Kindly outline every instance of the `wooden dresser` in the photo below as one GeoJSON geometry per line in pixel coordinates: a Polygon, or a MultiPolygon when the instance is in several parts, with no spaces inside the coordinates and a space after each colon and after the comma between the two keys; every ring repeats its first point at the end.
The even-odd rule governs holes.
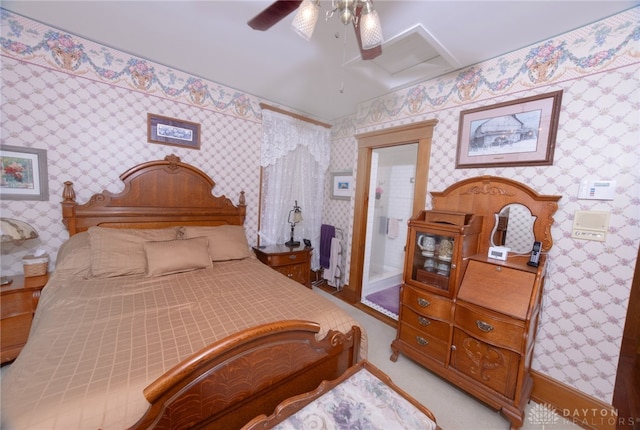
{"type": "Polygon", "coordinates": [[[546,253],[552,246],[550,229],[559,196],[542,196],[522,184],[508,179],[485,176],[460,182],[439,193],[432,193],[434,210],[423,211],[410,221],[409,225],[397,336],[392,343],[392,361],[396,361],[400,353],[410,358],[503,413],[510,420],[512,429],[521,427],[524,420],[524,411],[533,387],[530,371],[541,304],[547,261],[546,253]],[[518,236],[541,241],[543,254],[537,267],[528,266],[529,254],[510,253],[505,261],[487,258],[489,247],[499,241],[502,246],[506,234],[507,238],[518,236]],[[516,203],[530,209],[528,216],[536,223],[522,223],[511,220],[512,231],[505,227],[504,210],[516,203]],[[514,229],[521,224],[529,226],[530,236],[514,229]]]}
{"type": "Polygon", "coordinates": [[[313,248],[301,246],[299,247],[289,247],[282,244],[261,247],[252,247],[258,259],[263,263],[286,276],[310,288],[311,288],[310,274],[311,268],[311,255],[313,248]]]}

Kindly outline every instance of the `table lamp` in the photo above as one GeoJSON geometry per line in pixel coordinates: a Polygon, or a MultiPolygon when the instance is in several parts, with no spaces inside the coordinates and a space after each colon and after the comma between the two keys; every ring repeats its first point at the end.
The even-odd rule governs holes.
{"type": "Polygon", "coordinates": [[[291,226],[291,237],[289,241],[285,243],[286,246],[291,247],[298,247],[300,244],[300,242],[294,240],[294,233],[295,225],[303,220],[302,216],[301,209],[297,204],[297,200],[295,200],[294,208],[289,212],[288,218],[288,222],[291,226]]]}
{"type": "MultiPolygon", "coordinates": [[[[37,238],[38,234],[32,226],[22,221],[9,218],[0,218],[0,243],[4,244],[7,243],[22,244],[25,240],[37,238]]],[[[12,281],[9,277],[1,276],[0,279],[0,285],[6,285],[11,283],[12,281]]]]}

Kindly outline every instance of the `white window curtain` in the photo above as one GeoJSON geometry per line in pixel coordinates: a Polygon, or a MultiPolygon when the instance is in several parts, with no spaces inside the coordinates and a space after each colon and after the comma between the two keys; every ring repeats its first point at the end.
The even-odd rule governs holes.
{"type": "Polygon", "coordinates": [[[311,240],[314,250],[311,265],[313,270],[319,270],[319,246],[322,217],[324,177],[330,161],[330,129],[269,110],[263,110],[263,140],[261,153],[262,183],[260,226],[259,234],[263,245],[283,243],[290,239],[291,227],[288,221],[289,212],[293,209],[296,200],[301,209],[303,220],[295,226],[294,239],[301,242],[303,238],[311,240]]]}

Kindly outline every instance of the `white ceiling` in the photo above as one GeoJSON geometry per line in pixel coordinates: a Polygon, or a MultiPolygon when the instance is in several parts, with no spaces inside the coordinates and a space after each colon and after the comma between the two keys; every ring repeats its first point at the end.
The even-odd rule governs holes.
{"type": "Polygon", "coordinates": [[[379,14],[385,39],[382,56],[372,61],[361,62],[352,26],[343,26],[336,17],[325,22],[323,13],[331,8],[331,1],[322,0],[321,17],[309,43],[290,30],[293,13],[265,32],[253,30],[245,23],[273,2],[267,1],[19,1],[2,0],[1,7],[57,28],[117,49],[254,95],[273,103],[284,105],[321,120],[329,121],[355,112],[357,104],[410,84],[439,76],[447,72],[481,62],[586,25],[638,5],[640,1],[594,0],[511,1],[375,0],[374,5],[379,14]]]}

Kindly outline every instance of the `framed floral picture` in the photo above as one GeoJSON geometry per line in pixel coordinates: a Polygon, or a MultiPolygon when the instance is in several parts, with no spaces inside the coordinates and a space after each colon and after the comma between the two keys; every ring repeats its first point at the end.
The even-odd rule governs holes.
{"type": "Polygon", "coordinates": [[[460,112],[456,168],[492,167],[548,165],[552,165],[561,104],[562,91],[549,93],[460,112]]]}
{"type": "Polygon", "coordinates": [[[0,198],[7,200],[49,200],[48,183],[47,157],[46,150],[31,148],[2,145],[0,148],[0,198]]]}

